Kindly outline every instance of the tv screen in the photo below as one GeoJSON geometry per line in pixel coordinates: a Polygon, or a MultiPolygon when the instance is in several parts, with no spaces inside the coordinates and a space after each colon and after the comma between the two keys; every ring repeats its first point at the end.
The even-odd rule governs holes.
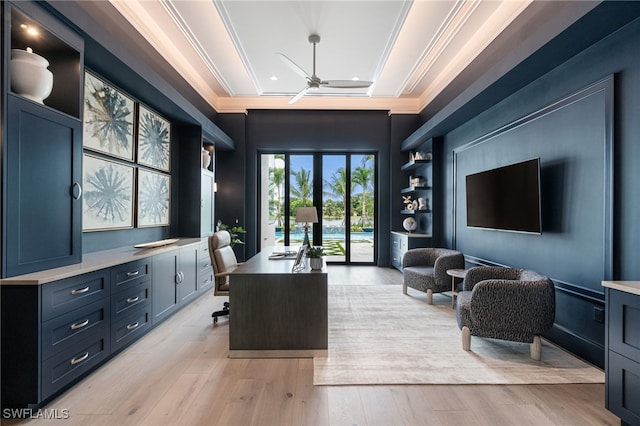
{"type": "Polygon", "coordinates": [[[540,160],[538,158],[521,162],[473,174],[466,176],[466,198],[467,226],[481,228],[534,233],[541,233],[540,194],[540,160]]]}

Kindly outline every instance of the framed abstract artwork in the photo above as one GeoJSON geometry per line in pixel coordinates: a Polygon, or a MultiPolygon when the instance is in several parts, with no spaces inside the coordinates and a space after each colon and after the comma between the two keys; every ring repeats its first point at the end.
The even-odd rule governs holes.
{"type": "Polygon", "coordinates": [[[104,81],[89,72],[85,72],[84,99],[83,144],[85,148],[103,153],[130,161],[134,160],[134,127],[135,105],[134,101],[104,81]]]}
{"type": "Polygon", "coordinates": [[[147,166],[164,171],[170,171],[170,145],[171,129],[170,122],[151,110],[140,104],[138,115],[138,155],[137,159],[138,163],[147,166]]]}
{"type": "Polygon", "coordinates": [[[160,173],[139,168],[138,171],[138,194],[137,227],[168,226],[170,217],[170,175],[160,173]]]}
{"type": "Polygon", "coordinates": [[[134,187],[134,167],[129,165],[86,154],[83,155],[83,231],[92,231],[133,228],[134,187]]]}

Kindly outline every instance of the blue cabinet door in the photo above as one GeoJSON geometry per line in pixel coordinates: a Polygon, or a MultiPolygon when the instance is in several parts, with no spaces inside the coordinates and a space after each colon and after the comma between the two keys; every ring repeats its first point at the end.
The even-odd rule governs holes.
{"type": "Polygon", "coordinates": [[[82,253],[82,206],[81,201],[82,167],[82,129],[80,120],[25,99],[9,94],[8,99],[8,115],[5,165],[6,177],[4,181],[5,200],[4,243],[2,276],[8,277],[62,266],[80,262],[82,253]]]}

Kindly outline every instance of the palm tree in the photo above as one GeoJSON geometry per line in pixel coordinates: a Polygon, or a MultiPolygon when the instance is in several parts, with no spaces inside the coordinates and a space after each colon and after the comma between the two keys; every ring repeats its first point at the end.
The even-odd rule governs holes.
{"type": "Polygon", "coordinates": [[[301,202],[301,206],[312,206],[311,201],[313,190],[313,186],[312,181],[310,175],[310,171],[302,168],[298,171],[292,171],[291,173],[295,180],[295,185],[291,185],[291,194],[301,202]]]}
{"type": "Polygon", "coordinates": [[[343,224],[344,226],[344,218],[346,210],[347,184],[346,185],[347,179],[346,171],[343,167],[334,172],[331,176],[331,181],[325,181],[325,184],[329,189],[328,193],[340,199],[343,207],[342,212],[343,224]]]}
{"type": "Polygon", "coordinates": [[[373,169],[369,168],[361,167],[357,167],[353,172],[352,176],[352,180],[355,185],[360,185],[362,189],[362,193],[361,195],[362,199],[361,206],[362,211],[361,214],[362,226],[365,227],[365,220],[367,216],[366,207],[366,200],[367,192],[371,187],[373,173],[373,169]]]}

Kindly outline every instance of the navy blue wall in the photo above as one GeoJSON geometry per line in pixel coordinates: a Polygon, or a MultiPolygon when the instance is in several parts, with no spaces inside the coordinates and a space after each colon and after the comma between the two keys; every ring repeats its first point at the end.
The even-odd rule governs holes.
{"type": "Polygon", "coordinates": [[[472,262],[497,264],[531,268],[550,276],[558,284],[556,325],[548,337],[601,367],[604,360],[604,325],[596,316],[604,307],[604,293],[600,284],[602,279],[638,279],[640,268],[637,255],[639,245],[640,167],[640,20],[636,20],[576,56],[444,136],[444,166],[440,177],[444,183],[444,236],[447,245],[463,250],[472,262]],[[465,228],[464,176],[469,173],[533,157],[541,157],[543,231],[540,236],[465,228]],[[577,93],[598,82],[600,86],[588,93],[577,93]],[[552,105],[564,99],[565,105],[552,105]],[[613,117],[606,115],[613,110],[613,117]]]}

